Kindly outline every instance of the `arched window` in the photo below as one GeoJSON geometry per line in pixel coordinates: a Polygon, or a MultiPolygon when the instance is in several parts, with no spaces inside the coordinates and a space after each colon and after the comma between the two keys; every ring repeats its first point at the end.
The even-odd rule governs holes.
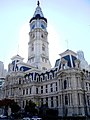
{"type": "Polygon", "coordinates": [[[19,78],[19,84],[21,84],[21,78],[19,78]]]}
{"type": "Polygon", "coordinates": [[[67,80],[64,80],[64,89],[68,88],[67,87],[67,80]]]}
{"type": "Polygon", "coordinates": [[[68,97],[69,96],[65,95],[65,105],[68,105],[68,97]]]}

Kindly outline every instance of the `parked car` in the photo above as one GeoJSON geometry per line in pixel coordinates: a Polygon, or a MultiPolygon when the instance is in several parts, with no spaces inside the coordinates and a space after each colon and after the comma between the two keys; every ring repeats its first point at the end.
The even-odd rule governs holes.
{"type": "Polygon", "coordinates": [[[0,115],[0,118],[6,118],[8,117],[4,115],[0,115]]]}
{"type": "Polygon", "coordinates": [[[38,116],[34,116],[33,115],[32,120],[41,120],[43,119],[38,117],[38,116]]]}
{"type": "Polygon", "coordinates": [[[32,119],[28,117],[24,117],[23,120],[32,120],[32,119]]]}

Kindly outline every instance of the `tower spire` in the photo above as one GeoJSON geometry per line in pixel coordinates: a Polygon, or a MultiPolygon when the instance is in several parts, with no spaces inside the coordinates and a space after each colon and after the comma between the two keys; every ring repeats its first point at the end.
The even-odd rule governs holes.
{"type": "Polygon", "coordinates": [[[31,66],[32,65],[36,67],[38,67],[38,69],[43,70],[50,69],[51,67],[51,65],[49,59],[49,50],[48,45],[48,41],[47,37],[48,39],[47,24],[47,20],[44,16],[42,10],[40,6],[40,0],[37,0],[37,6],[34,13],[33,17],[31,18],[29,24],[30,22],[30,28],[29,37],[30,37],[28,45],[28,64],[29,62],[31,66]]]}
{"type": "Polygon", "coordinates": [[[37,2],[38,7],[40,4],[39,0],[37,2]]]}

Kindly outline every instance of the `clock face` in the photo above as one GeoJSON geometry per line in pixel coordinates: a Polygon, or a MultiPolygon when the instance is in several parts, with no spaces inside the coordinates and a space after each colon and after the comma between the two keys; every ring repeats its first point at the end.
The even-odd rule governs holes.
{"type": "Polygon", "coordinates": [[[45,27],[42,23],[41,25],[41,28],[44,29],[45,29],[45,27]]]}
{"type": "Polygon", "coordinates": [[[30,29],[34,29],[35,28],[35,24],[31,26],[33,27],[30,29]]]}

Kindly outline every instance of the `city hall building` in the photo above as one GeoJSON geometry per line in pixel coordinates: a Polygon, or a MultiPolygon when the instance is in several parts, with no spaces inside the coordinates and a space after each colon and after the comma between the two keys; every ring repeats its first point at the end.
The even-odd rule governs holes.
{"type": "Polygon", "coordinates": [[[47,19],[45,18],[41,9],[39,0],[35,11],[33,16],[30,20],[29,22],[30,26],[29,38],[28,47],[28,58],[27,63],[23,62],[23,58],[17,54],[17,55],[11,58],[12,62],[8,65],[8,73],[6,77],[5,82],[2,88],[2,94],[1,99],[7,98],[9,99],[13,99],[22,107],[20,108],[24,108],[27,102],[27,101],[31,100],[35,102],[38,106],[40,106],[47,103],[49,108],[56,109],[58,110],[58,115],[61,116],[85,116],[90,115],[90,71],[89,67],[84,59],[84,55],[82,51],[78,51],[78,54],[73,51],[68,49],[62,53],[60,54],[60,58],[56,60],[55,65],[52,69],[51,66],[49,58],[49,45],[48,38],[47,23],[47,19]]]}

